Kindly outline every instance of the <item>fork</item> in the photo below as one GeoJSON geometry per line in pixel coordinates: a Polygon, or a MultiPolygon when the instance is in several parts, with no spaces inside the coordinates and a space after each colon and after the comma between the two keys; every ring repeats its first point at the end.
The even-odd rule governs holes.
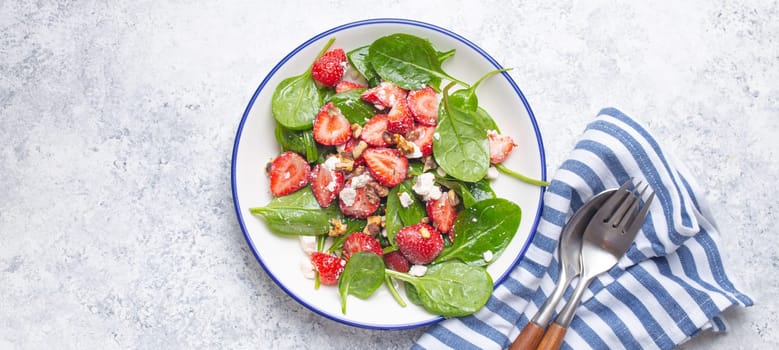
{"type": "Polygon", "coordinates": [[[632,184],[632,179],[624,183],[606,202],[595,214],[585,230],[583,237],[580,257],[581,269],[581,275],[572,296],[565,305],[545,334],[537,348],[545,350],[559,349],[565,334],[582,297],[589,284],[600,274],[609,270],[614,267],[633,242],[648,213],[649,206],[654,197],[654,192],[652,191],[639,212],[638,207],[640,199],[650,186],[646,184],[639,192],[640,182],[631,191],[626,190],[632,184]]]}

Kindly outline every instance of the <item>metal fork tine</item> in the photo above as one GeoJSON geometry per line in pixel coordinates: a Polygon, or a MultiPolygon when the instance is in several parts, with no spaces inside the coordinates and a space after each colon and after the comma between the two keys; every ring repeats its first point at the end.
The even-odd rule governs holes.
{"type": "Polygon", "coordinates": [[[631,178],[620,186],[614,193],[602,206],[603,210],[596,213],[596,217],[604,222],[606,222],[611,218],[604,215],[603,213],[613,213],[615,209],[617,209],[624,199],[629,195],[628,188],[632,182],[632,178],[631,178]]]}
{"type": "MultiPolygon", "coordinates": [[[[634,208],[636,205],[637,199],[632,189],[625,198],[621,201],[619,205],[614,211],[608,221],[612,227],[616,227],[625,223],[629,219],[631,218],[635,210],[634,208]]],[[[635,186],[637,187],[642,183],[640,182],[635,186]]]]}
{"type": "Polygon", "coordinates": [[[627,230],[633,231],[637,231],[642,226],[645,219],[648,213],[650,205],[653,200],[656,192],[652,191],[639,212],[635,217],[633,221],[629,225],[629,229],[627,230]]]}
{"type": "Polygon", "coordinates": [[[631,222],[633,222],[636,217],[638,213],[637,210],[639,202],[645,192],[649,187],[648,183],[642,187],[642,181],[639,181],[634,188],[632,192],[635,196],[636,200],[631,204],[626,213],[615,227],[619,226],[623,228],[623,231],[629,227],[631,222]]]}

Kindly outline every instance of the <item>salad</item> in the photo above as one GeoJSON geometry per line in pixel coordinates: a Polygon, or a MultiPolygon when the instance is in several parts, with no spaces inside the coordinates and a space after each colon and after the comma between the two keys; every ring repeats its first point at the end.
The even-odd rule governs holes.
{"type": "Polygon", "coordinates": [[[481,82],[502,70],[490,71],[471,85],[447,74],[442,64],[454,56],[454,50],[440,52],[426,39],[398,32],[347,52],[342,48],[331,48],[334,38],[328,42],[306,72],[282,80],[275,89],[270,106],[276,123],[275,136],[281,151],[266,168],[273,199],[264,206],[251,208],[250,212],[262,218],[273,234],[299,238],[304,244],[309,263],[314,286],[337,286],[344,314],[349,295],[365,299],[384,285],[402,307],[408,300],[434,314],[449,317],[468,315],[483,307],[492,292],[493,282],[485,267],[504,251],[519,227],[522,209],[516,204],[495,194],[489,182],[502,173],[534,185],[547,185],[506,168],[501,163],[514,152],[514,140],[508,135],[503,135],[489,113],[479,106],[476,90],[481,82]],[[395,283],[402,280],[406,297],[401,296],[395,283]]]}

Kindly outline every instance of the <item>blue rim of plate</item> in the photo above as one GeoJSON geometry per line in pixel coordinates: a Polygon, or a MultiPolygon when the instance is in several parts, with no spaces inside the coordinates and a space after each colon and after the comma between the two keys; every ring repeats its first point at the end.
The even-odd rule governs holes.
{"type": "MultiPolygon", "coordinates": [[[[396,18],[375,18],[347,23],[327,30],[309,39],[289,53],[278,63],[273,68],[262,81],[251,98],[244,112],[236,133],[231,162],[231,184],[235,211],[245,239],[256,259],[273,281],[288,295],[305,307],[326,318],[348,325],[360,328],[387,330],[398,330],[416,328],[439,322],[445,318],[433,316],[430,320],[413,323],[393,326],[359,323],[327,313],[304,301],[280,282],[272,272],[267,268],[259,254],[246,228],[240,208],[236,184],[236,158],[244,125],[256,99],[268,82],[283,65],[300,51],[316,41],[343,30],[361,26],[380,24],[399,24],[425,28],[443,34],[460,42],[477,52],[497,69],[504,69],[498,62],[478,46],[465,38],[449,30],[427,23],[415,20],[396,18]]],[[[541,180],[546,180],[545,154],[541,135],[535,117],[529,104],[521,90],[510,76],[506,72],[502,72],[503,77],[507,80],[522,102],[530,118],[538,144],[541,166],[541,180]]],[[[530,233],[522,249],[510,266],[501,276],[494,280],[496,287],[503,282],[524,256],[535,235],[537,227],[541,217],[545,188],[541,187],[538,201],[537,214],[531,227],[530,233]]]]}

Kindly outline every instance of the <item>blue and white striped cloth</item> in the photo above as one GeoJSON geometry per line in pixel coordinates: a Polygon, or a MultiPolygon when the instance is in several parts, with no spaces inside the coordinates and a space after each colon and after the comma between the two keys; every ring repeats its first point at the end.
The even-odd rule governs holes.
{"type": "MultiPolygon", "coordinates": [[[[725,324],[719,313],[732,305],[751,306],[753,300],[735,288],[727,277],[718,249],[718,230],[700,190],[687,169],[663,149],[644,127],[616,109],[604,109],[587,127],[570,156],[556,173],[545,195],[542,216],[535,236],[524,258],[506,280],[497,287],[485,308],[471,316],[446,320],[432,327],[419,338],[413,349],[498,349],[508,347],[552,291],[559,274],[556,247],[562,228],[574,210],[600,191],[617,186],[630,178],[649,184],[656,194],[647,219],[635,242],[616,267],[594,280],[585,294],[566,335],[562,349],[670,349],[705,329],[724,330],[725,324]]],[[[563,300],[570,296],[574,286],[570,286],[563,300]]]]}

